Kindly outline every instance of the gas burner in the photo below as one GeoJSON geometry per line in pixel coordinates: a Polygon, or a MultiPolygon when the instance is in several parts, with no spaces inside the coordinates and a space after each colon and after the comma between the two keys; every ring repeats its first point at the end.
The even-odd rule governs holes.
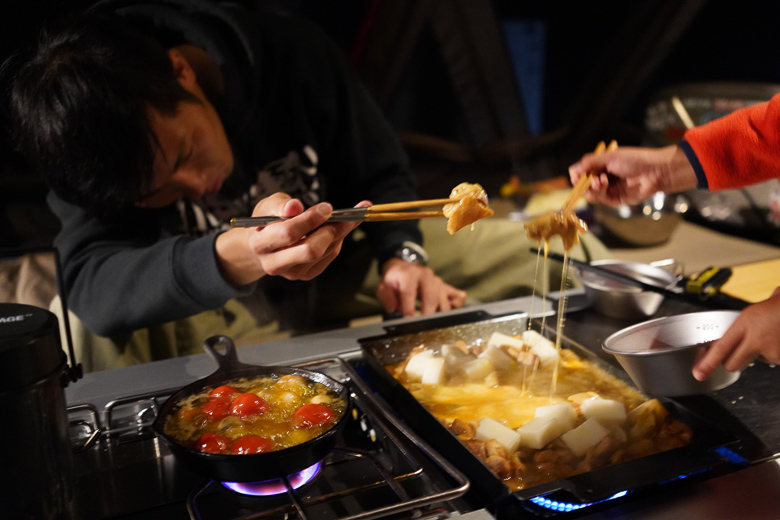
{"type": "MultiPolygon", "coordinates": [[[[251,496],[269,496],[282,494],[288,492],[288,488],[284,478],[279,478],[270,480],[255,482],[220,482],[223,486],[229,490],[242,495],[251,496]]],[[[286,479],[291,489],[297,489],[313,480],[321,470],[322,465],[321,461],[294,474],[287,476],[286,479]]]]}

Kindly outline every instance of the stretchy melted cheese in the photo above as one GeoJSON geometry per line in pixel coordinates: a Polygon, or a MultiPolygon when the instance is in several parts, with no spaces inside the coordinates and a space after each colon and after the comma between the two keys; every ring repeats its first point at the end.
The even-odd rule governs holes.
{"type": "Polygon", "coordinates": [[[452,345],[424,345],[413,350],[404,362],[386,367],[388,371],[433,415],[439,420],[514,491],[688,444],[692,437],[691,428],[671,417],[658,400],[648,399],[631,386],[568,349],[555,350],[554,343],[529,330],[521,336],[506,336],[498,334],[469,348],[462,341],[452,345]]]}

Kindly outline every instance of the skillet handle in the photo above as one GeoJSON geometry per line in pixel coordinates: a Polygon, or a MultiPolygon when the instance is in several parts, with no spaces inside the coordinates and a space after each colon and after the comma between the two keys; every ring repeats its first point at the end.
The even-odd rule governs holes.
{"type": "Polygon", "coordinates": [[[232,370],[243,366],[238,360],[236,348],[231,338],[223,335],[218,335],[207,338],[204,342],[203,346],[205,351],[218,363],[219,367],[218,371],[232,370]],[[224,348],[224,354],[216,349],[220,346],[224,348]]]}

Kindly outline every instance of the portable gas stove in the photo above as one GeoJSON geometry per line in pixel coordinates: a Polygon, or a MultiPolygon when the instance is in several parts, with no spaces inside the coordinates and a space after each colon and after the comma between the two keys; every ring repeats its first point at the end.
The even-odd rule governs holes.
{"type": "MultiPolygon", "coordinates": [[[[711,396],[699,396],[678,400],[682,409],[692,409],[716,424],[724,440],[713,443],[711,457],[697,466],[681,463],[678,471],[666,466],[680,463],[671,457],[661,460],[663,478],[651,486],[633,487],[640,474],[615,472],[606,486],[603,472],[592,477],[592,486],[585,486],[585,499],[553,487],[529,494],[514,494],[501,501],[486,500],[483,490],[495,485],[465,470],[461,461],[445,455],[444,442],[406,419],[409,413],[377,390],[359,341],[405,330],[421,331],[446,324],[446,320],[399,320],[240,348],[239,357],[246,363],[295,365],[324,373],[348,386],[355,409],[335,450],[310,471],[314,476],[292,476],[254,487],[212,481],[184,465],[150,429],[162,402],[184,385],[209,373],[214,367],[205,354],[90,374],[67,390],[72,439],[82,449],[74,455],[74,479],[73,520],[113,519],[176,519],[433,518],[494,519],[521,518],[592,519],[637,518],[645,520],[686,517],[690,520],[775,519],[780,508],[780,466],[772,461],[780,455],[780,414],[776,367],[759,363],[748,369],[737,383],[711,396]]],[[[593,321],[589,314],[568,314],[567,330],[594,352],[600,340],[623,324],[593,321]]],[[[476,315],[451,314],[456,321],[489,319],[504,314],[508,304],[482,306],[476,315]]],[[[653,471],[655,463],[640,467],[638,472],[653,471]]],[[[661,312],[689,312],[674,307],[661,312]]],[[[509,308],[523,308],[512,301],[509,308]]]]}

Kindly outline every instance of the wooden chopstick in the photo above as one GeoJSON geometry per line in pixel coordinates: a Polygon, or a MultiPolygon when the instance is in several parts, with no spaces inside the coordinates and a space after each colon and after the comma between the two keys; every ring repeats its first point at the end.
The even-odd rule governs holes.
{"type": "Polygon", "coordinates": [[[590,185],[592,179],[592,175],[589,171],[587,174],[579,178],[578,181],[571,191],[569,196],[561,211],[564,214],[571,213],[575,205],[587,190],[590,185]]]}
{"type": "Polygon", "coordinates": [[[358,214],[369,213],[381,213],[402,211],[441,206],[459,201],[462,199],[431,199],[429,200],[422,200],[402,202],[380,204],[364,207],[335,210],[332,214],[336,215],[358,214]]]}
{"type": "Polygon", "coordinates": [[[366,213],[365,217],[362,221],[369,222],[402,220],[412,220],[417,219],[442,217],[444,216],[443,211],[408,211],[404,212],[372,212],[366,213]]]}
{"type": "Polygon", "coordinates": [[[404,202],[378,204],[370,206],[366,208],[368,213],[385,212],[406,211],[406,210],[440,206],[460,201],[462,199],[445,198],[447,199],[437,199],[410,201],[404,202]]]}
{"type": "MultiPolygon", "coordinates": [[[[443,217],[443,211],[409,211],[423,208],[436,207],[461,201],[459,198],[448,198],[444,199],[432,199],[380,204],[364,207],[335,210],[327,221],[332,222],[350,222],[354,221],[365,222],[391,221],[443,217]]],[[[231,227],[261,227],[276,222],[288,220],[280,217],[270,216],[263,216],[259,217],[248,217],[234,218],[230,220],[231,227]]]]}
{"type": "MultiPolygon", "coordinates": [[[[443,211],[427,211],[385,212],[370,213],[365,211],[355,212],[347,212],[337,213],[335,210],[327,222],[372,222],[387,221],[410,220],[425,218],[435,218],[444,216],[443,211]]],[[[230,220],[231,227],[260,227],[279,222],[285,221],[290,219],[275,216],[262,216],[258,217],[250,217],[234,218],[230,220]]],[[[355,209],[368,209],[366,208],[352,208],[355,209]]]]}
{"type": "MultiPolygon", "coordinates": [[[[567,200],[562,209],[562,213],[571,213],[578,200],[582,197],[589,187],[594,173],[591,171],[579,178],[577,183],[573,188],[567,200]]],[[[603,141],[599,142],[594,151],[594,155],[599,155],[607,151],[611,151],[617,149],[617,143],[614,139],[607,147],[603,141]]]]}

